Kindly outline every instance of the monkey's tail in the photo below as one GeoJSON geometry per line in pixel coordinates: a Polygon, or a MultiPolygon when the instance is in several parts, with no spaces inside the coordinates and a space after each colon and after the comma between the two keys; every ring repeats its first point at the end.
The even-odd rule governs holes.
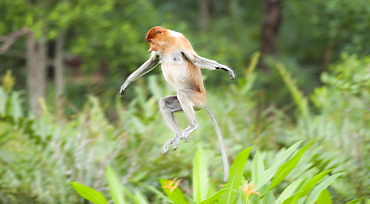
{"type": "Polygon", "coordinates": [[[224,179],[223,177],[224,182],[227,182],[229,175],[229,167],[226,152],[223,140],[222,135],[217,122],[214,116],[214,115],[208,106],[205,106],[205,108],[211,119],[213,123],[218,139],[221,152],[222,159],[223,163],[224,175],[224,179]]]}

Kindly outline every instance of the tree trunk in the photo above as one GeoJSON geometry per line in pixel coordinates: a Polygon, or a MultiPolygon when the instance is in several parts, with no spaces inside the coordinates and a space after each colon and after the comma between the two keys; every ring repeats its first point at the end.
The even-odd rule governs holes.
{"type": "Polygon", "coordinates": [[[199,3],[199,10],[200,14],[199,19],[199,25],[200,31],[206,31],[208,29],[209,15],[209,0],[200,0],[199,3]]]}
{"type": "Polygon", "coordinates": [[[46,33],[43,29],[42,31],[42,34],[39,40],[38,41],[38,48],[37,46],[38,52],[38,62],[39,78],[38,91],[40,98],[45,98],[46,94],[47,80],[46,76],[47,70],[47,64],[48,59],[47,52],[48,45],[46,33]]]}
{"type": "Polygon", "coordinates": [[[47,40],[45,35],[41,37],[39,41],[37,42],[31,30],[28,35],[27,42],[27,48],[26,57],[27,65],[26,63],[27,69],[27,87],[29,98],[29,103],[30,109],[34,114],[38,116],[41,112],[41,107],[39,103],[39,100],[45,97],[46,89],[46,67],[47,61],[46,52],[47,40]]]}
{"type": "Polygon", "coordinates": [[[36,91],[37,87],[38,70],[37,61],[36,42],[34,36],[32,32],[30,32],[27,39],[27,50],[26,54],[27,78],[27,90],[28,94],[29,104],[31,111],[35,113],[39,112],[40,108],[39,103],[38,105],[37,98],[38,96],[36,91]]]}
{"type": "MultiPolygon", "coordinates": [[[[268,56],[272,56],[276,54],[276,43],[281,22],[282,15],[282,11],[281,0],[263,0],[264,4],[264,12],[262,25],[261,42],[261,53],[263,57],[268,56]]],[[[267,69],[267,66],[262,68],[267,69]]]]}
{"type": "Polygon", "coordinates": [[[65,31],[62,29],[60,29],[56,40],[55,55],[54,65],[55,73],[56,93],[56,108],[58,115],[62,112],[63,108],[63,104],[64,84],[64,76],[63,55],[63,50],[65,38],[65,31]]]}
{"type": "MultiPolygon", "coordinates": [[[[16,39],[24,35],[27,35],[27,44],[26,58],[27,80],[27,90],[29,98],[29,108],[35,115],[39,115],[41,112],[41,107],[38,101],[42,98],[45,98],[46,92],[46,68],[49,63],[47,56],[47,39],[46,32],[42,31],[42,35],[37,42],[32,31],[26,27],[22,29],[0,37],[0,42],[4,42],[0,49],[0,54],[6,53],[16,39]]],[[[16,56],[24,57],[21,53],[15,52],[16,56]]]]}

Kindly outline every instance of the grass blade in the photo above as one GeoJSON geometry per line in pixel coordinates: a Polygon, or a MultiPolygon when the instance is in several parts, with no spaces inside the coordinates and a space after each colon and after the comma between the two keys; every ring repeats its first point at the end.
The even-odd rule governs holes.
{"type": "Polygon", "coordinates": [[[198,146],[198,149],[195,157],[193,163],[193,196],[194,200],[198,203],[205,199],[208,193],[209,183],[207,162],[204,156],[203,150],[202,150],[201,146],[198,146]]]}

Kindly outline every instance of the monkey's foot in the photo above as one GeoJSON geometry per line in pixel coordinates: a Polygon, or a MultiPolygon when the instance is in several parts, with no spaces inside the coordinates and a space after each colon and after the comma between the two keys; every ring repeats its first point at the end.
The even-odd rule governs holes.
{"type": "Polygon", "coordinates": [[[173,150],[175,151],[177,148],[179,142],[181,138],[175,137],[167,141],[163,147],[163,151],[166,155],[167,154],[169,150],[169,146],[172,145],[173,145],[173,150]]]}
{"type": "Polygon", "coordinates": [[[185,142],[188,142],[189,140],[189,132],[185,131],[183,131],[181,138],[182,140],[183,138],[185,142]]]}

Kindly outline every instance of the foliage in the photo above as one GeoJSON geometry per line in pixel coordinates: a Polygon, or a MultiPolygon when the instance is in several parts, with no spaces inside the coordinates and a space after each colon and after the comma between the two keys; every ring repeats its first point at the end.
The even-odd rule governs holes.
{"type": "Polygon", "coordinates": [[[16,77],[12,76],[12,72],[11,70],[7,70],[6,74],[0,78],[1,83],[2,81],[2,85],[4,89],[4,90],[6,93],[10,93],[13,89],[15,82],[15,78],[16,77]]]}
{"type": "MultiPolygon", "coordinates": [[[[252,162],[255,167],[252,173],[252,177],[260,179],[254,181],[261,185],[250,185],[247,189],[243,188],[245,181],[243,174],[245,166],[252,148],[247,148],[240,153],[235,159],[230,172],[230,179],[221,189],[215,192],[208,191],[209,180],[208,175],[203,173],[207,170],[207,163],[202,149],[198,148],[193,167],[193,199],[187,196],[178,188],[180,180],[173,184],[176,180],[159,179],[164,192],[173,203],[198,203],[202,204],[211,203],[270,203],[298,203],[299,200],[305,203],[310,204],[315,202],[320,203],[331,203],[330,193],[326,188],[338,177],[344,173],[334,174],[325,178],[331,169],[316,175],[312,178],[304,177],[288,185],[277,199],[274,191],[278,184],[288,175],[290,171],[296,167],[298,161],[304,152],[310,147],[313,142],[308,143],[300,150],[295,153],[293,153],[298,147],[301,142],[297,142],[278,156],[274,165],[265,170],[263,166],[263,161],[256,157],[252,162]],[[257,191],[250,189],[260,186],[257,191]],[[265,179],[266,177],[271,179],[265,179]]],[[[83,185],[71,182],[75,189],[79,194],[94,203],[106,203],[106,199],[96,191],[83,185]]],[[[124,189],[119,185],[119,180],[115,175],[112,180],[108,174],[109,183],[115,183],[115,185],[110,185],[111,194],[115,203],[125,203],[123,200],[124,196],[123,193],[124,189]],[[117,194],[119,194],[121,200],[117,200],[117,194]]],[[[131,203],[148,203],[148,202],[142,199],[138,202],[138,198],[142,196],[140,193],[132,197],[131,203]]],[[[109,166],[107,172],[113,172],[109,166]]],[[[210,188],[215,190],[215,187],[210,188]]]]}
{"type": "MultiPolygon", "coordinates": [[[[304,94],[289,64],[280,64],[276,70],[281,81],[280,88],[286,88],[292,96],[288,111],[272,105],[262,106],[263,90],[255,84],[264,75],[254,70],[259,58],[257,53],[246,70],[238,76],[237,81],[227,86],[208,86],[208,104],[215,114],[225,138],[228,155],[233,164],[230,183],[226,184],[229,188],[218,187],[222,177],[221,159],[211,122],[204,110],[197,113],[199,128],[193,134],[189,143],[181,143],[177,151],[165,156],[161,152],[161,146],[172,134],[165,125],[157,109],[157,99],[172,93],[155,74],[137,82],[125,99],[115,98],[114,102],[99,99],[94,96],[88,96],[83,107],[69,115],[58,116],[54,114],[53,105],[42,99],[43,115],[36,119],[24,106],[24,94],[19,91],[6,92],[0,87],[0,203],[81,203],[85,202],[74,191],[69,182],[74,181],[89,186],[102,194],[105,198],[114,199],[116,203],[131,201],[135,203],[167,203],[170,199],[158,190],[163,185],[158,183],[158,178],[183,178],[177,190],[181,190],[187,201],[201,202],[210,200],[235,198],[237,202],[275,201],[279,203],[289,200],[302,199],[310,204],[318,199],[322,202],[345,203],[353,199],[352,203],[366,203],[370,198],[368,171],[369,167],[369,110],[368,58],[355,55],[344,55],[343,59],[332,65],[321,77],[323,86],[316,88],[312,93],[304,94]],[[254,193],[250,194],[250,199],[244,198],[243,189],[258,192],[260,196],[254,193]],[[300,143],[296,141],[317,139],[299,149],[300,143]],[[249,152],[244,148],[253,145],[256,152],[249,152]],[[195,153],[199,143],[203,143],[202,150],[195,153]],[[244,160],[235,156],[241,152],[244,160]],[[110,171],[105,168],[111,166],[110,171]]],[[[175,114],[181,127],[185,126],[186,118],[181,114],[175,114]]],[[[162,180],[166,185],[169,180],[162,180]]]]}

